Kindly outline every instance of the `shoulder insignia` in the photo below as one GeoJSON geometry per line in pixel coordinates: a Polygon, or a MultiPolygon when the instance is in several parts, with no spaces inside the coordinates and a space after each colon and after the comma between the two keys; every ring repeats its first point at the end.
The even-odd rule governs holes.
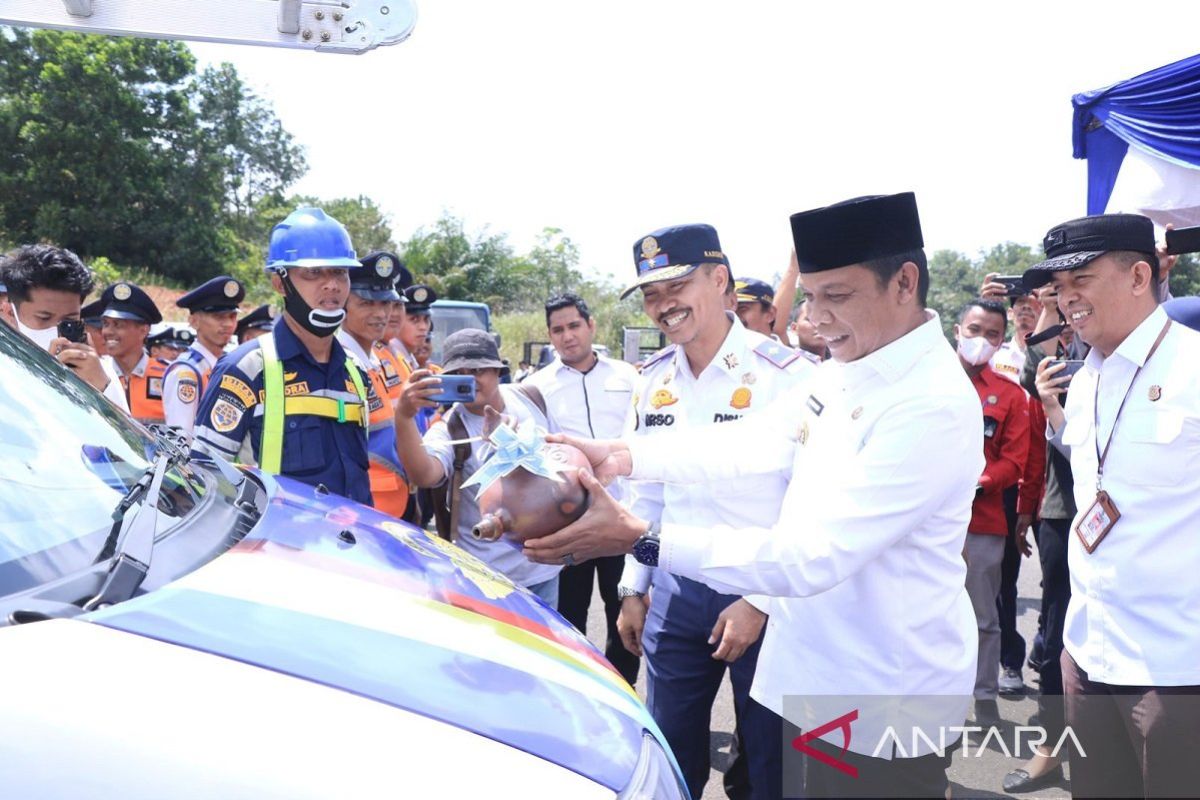
{"type": "Polygon", "coordinates": [[[248,407],[255,404],[256,400],[254,393],[250,387],[240,379],[226,373],[221,379],[220,388],[232,394],[240,399],[244,405],[248,407]]]}
{"type": "Polygon", "coordinates": [[[670,344],[650,356],[642,363],[641,370],[644,371],[652,366],[660,363],[674,354],[675,350],[675,344],[670,344]]]}
{"type": "Polygon", "coordinates": [[[799,351],[790,348],[777,342],[768,339],[758,345],[753,352],[778,368],[784,369],[802,357],[799,351]]]}

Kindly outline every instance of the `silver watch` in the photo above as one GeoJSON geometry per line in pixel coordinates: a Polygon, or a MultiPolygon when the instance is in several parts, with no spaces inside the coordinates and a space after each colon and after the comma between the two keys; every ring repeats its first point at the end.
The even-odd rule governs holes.
{"type": "Polygon", "coordinates": [[[642,597],[646,594],[634,588],[622,585],[618,585],[618,598],[623,599],[629,597],[642,597]]]}

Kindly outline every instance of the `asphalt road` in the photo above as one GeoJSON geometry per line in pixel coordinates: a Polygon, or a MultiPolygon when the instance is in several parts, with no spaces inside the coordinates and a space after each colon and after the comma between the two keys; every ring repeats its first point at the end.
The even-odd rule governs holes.
{"type": "MultiPolygon", "coordinates": [[[[1065,783],[1035,792],[1009,796],[1000,789],[1003,776],[1023,763],[1025,757],[1009,757],[996,746],[994,736],[986,749],[969,748],[970,756],[964,756],[961,749],[955,752],[950,774],[954,799],[1011,797],[1064,800],[1070,798],[1069,785],[1065,783]]],[[[701,800],[721,800],[725,795],[722,785],[722,775],[728,764],[729,744],[734,726],[732,696],[727,679],[722,686],[713,709],[711,725],[712,773],[701,800]]],[[[1040,598],[1040,568],[1036,550],[1032,557],[1023,560],[1018,585],[1018,629],[1030,646],[1035,635],[1040,598]]],[[[1026,692],[1022,695],[1000,697],[999,704],[1001,715],[1006,724],[1002,729],[1008,749],[1013,747],[1013,725],[1024,725],[1036,711],[1036,673],[1025,669],[1026,692]]],[[[597,592],[590,608],[588,630],[589,638],[603,649],[604,631],[603,607],[597,592]]],[[[644,696],[644,669],[636,688],[644,696]]]]}

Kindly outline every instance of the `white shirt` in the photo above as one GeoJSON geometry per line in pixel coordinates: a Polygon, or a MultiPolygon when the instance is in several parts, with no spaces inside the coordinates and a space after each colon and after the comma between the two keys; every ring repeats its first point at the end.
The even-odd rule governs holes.
{"type": "Polygon", "coordinates": [[[1003,343],[993,355],[989,364],[996,373],[1020,385],[1020,380],[1027,358],[1026,352],[1018,347],[1014,340],[1010,340],[1003,343]]]}
{"type": "MultiPolygon", "coordinates": [[[[652,357],[643,367],[634,402],[636,409],[636,437],[654,440],[674,430],[708,429],[761,411],[813,373],[815,366],[801,352],[793,351],[745,328],[732,312],[726,312],[732,326],[712,361],[695,377],[683,348],[672,346],[652,357]]],[[[791,471],[789,463],[766,473],[710,481],[700,477],[686,485],[651,482],[630,482],[629,508],[640,518],[684,525],[712,525],[770,527],[776,522],[791,471]]],[[[650,585],[653,570],[627,557],[620,585],[645,594],[650,585]]],[[[764,603],[755,597],[749,601],[761,609],[764,603]]]]}
{"type": "MultiPolygon", "coordinates": [[[[545,399],[549,415],[563,432],[588,439],[613,439],[621,437],[632,425],[633,409],[632,398],[635,384],[638,380],[637,370],[628,363],[598,355],[594,365],[585,373],[563,363],[560,358],[528,377],[527,384],[538,389],[545,399]]],[[[619,501],[623,495],[623,481],[615,481],[608,488],[609,494],[619,501]]]]}
{"type": "Polygon", "coordinates": [[[1168,318],[1160,306],[1106,358],[1094,347],[1070,385],[1061,440],[1069,447],[1078,512],[1069,535],[1068,557],[1072,591],[1064,631],[1064,646],[1090,679],[1117,685],[1175,686],[1200,684],[1200,475],[1200,333],[1174,322],[1151,360],[1145,359],[1168,318]],[[1094,416],[1098,409],[1101,450],[1112,436],[1101,482],[1122,516],[1090,555],[1073,529],[1096,500],[1097,459],[1094,416]],[[1114,433],[1114,418],[1128,387],[1129,393],[1114,433]]]}
{"type": "MultiPolygon", "coordinates": [[[[163,406],[166,425],[182,430],[190,436],[193,432],[195,417],[202,392],[199,384],[195,380],[195,370],[188,367],[169,367],[164,377],[163,392],[163,406]],[[181,377],[185,375],[183,385],[181,388],[181,377]]],[[[212,353],[197,340],[188,349],[199,353],[211,373],[219,356],[212,353]]],[[[185,357],[186,352],[171,364],[175,364],[185,357]]]]}
{"type": "MultiPolygon", "coordinates": [[[[705,434],[630,441],[634,477],[685,481],[747,480],[752,474],[791,466],[793,473],[776,526],[663,524],[659,567],[727,592],[770,594],[769,619],[751,693],[758,701],[808,731],[861,705],[863,696],[874,696],[883,708],[861,713],[850,744],[851,751],[871,756],[888,725],[896,727],[910,757],[929,753],[927,745],[914,750],[905,725],[920,723],[937,743],[936,725],[962,726],[975,682],[977,646],[976,619],[964,587],[966,568],[962,555],[977,478],[985,466],[981,448],[966,446],[984,438],[978,396],[944,337],[936,313],[927,322],[905,336],[852,363],[824,362],[810,380],[758,416],[705,434]],[[831,694],[824,708],[785,700],[785,696],[812,697],[831,694]],[[909,697],[943,696],[937,708],[914,709],[909,697]]],[[[841,745],[840,729],[822,737],[841,745]]]]}
{"type": "MultiPolygon", "coordinates": [[[[528,561],[520,548],[503,538],[493,542],[478,541],[469,532],[481,519],[477,498],[478,485],[461,490],[459,511],[457,546],[483,561],[518,585],[529,587],[552,579],[562,569],[561,565],[544,565],[528,561]]],[[[515,418],[520,425],[537,424],[554,433],[559,429],[544,417],[539,410],[513,387],[500,385],[505,405],[502,413],[515,418]]],[[[453,473],[454,448],[446,422],[440,419],[430,427],[423,438],[424,450],[442,464],[447,481],[453,473]]],[[[490,443],[476,441],[471,443],[471,455],[463,465],[462,474],[464,482],[476,472],[494,449],[490,443]]],[[[468,437],[482,436],[484,418],[459,407],[455,413],[461,414],[468,437]]]]}

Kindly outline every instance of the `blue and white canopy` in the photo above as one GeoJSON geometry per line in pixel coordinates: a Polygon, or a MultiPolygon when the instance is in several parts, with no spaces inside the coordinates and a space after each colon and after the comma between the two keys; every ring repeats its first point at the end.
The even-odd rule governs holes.
{"type": "Polygon", "coordinates": [[[1171,222],[1177,227],[1200,225],[1200,54],[1098,90],[1073,95],[1074,116],[1073,131],[1074,157],[1088,160],[1088,214],[1123,212],[1140,213],[1151,217],[1160,228],[1171,222]]]}

